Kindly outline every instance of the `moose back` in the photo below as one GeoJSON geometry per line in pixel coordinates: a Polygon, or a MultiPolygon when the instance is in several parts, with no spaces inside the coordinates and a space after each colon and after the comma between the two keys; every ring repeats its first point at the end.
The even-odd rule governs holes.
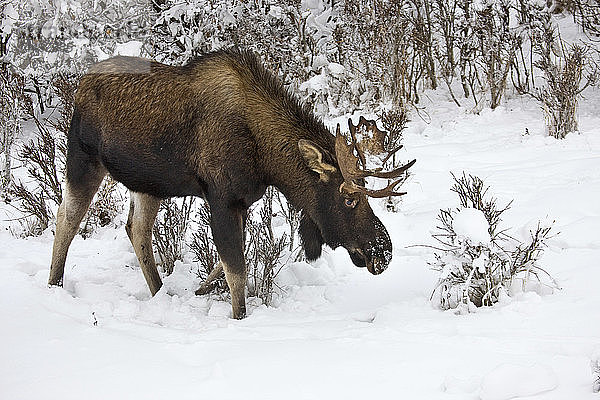
{"type": "Polygon", "coordinates": [[[160,289],[162,282],[156,267],[152,247],[151,232],[161,199],[177,196],[200,196],[209,204],[213,237],[230,290],[234,318],[244,318],[246,273],[243,246],[243,233],[247,209],[262,196],[267,186],[273,185],[283,193],[289,202],[302,211],[299,233],[308,260],[319,258],[323,243],[333,248],[342,246],[347,250],[354,264],[376,274],[383,272],[391,261],[392,247],[388,232],[370,208],[366,195],[378,197],[402,194],[393,191],[395,182],[379,192],[364,188],[364,177],[398,178],[412,163],[387,173],[365,171],[354,152],[358,149],[355,142],[349,145],[338,127],[337,138],[267,70],[252,52],[234,49],[205,54],[182,67],[170,66],[139,58],[116,57],[98,63],[81,79],[75,98],[75,107],[69,133],[64,197],[58,211],[49,281],[49,285],[62,285],[65,264],[68,248],[90,203],[104,176],[108,173],[131,190],[131,204],[126,229],[152,295],[160,289]]]}

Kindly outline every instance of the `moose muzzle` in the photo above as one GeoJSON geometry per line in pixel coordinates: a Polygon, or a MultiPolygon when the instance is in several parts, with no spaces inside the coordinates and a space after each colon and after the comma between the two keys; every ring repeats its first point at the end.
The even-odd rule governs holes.
{"type": "Polygon", "coordinates": [[[366,267],[369,272],[374,275],[380,274],[387,269],[392,257],[392,248],[390,239],[386,232],[386,235],[378,238],[363,249],[359,248],[354,248],[348,251],[351,259],[354,264],[359,267],[366,267]]]}

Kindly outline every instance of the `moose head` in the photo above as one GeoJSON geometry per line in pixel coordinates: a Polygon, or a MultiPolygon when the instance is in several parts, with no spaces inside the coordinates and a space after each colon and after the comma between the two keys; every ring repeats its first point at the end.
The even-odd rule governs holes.
{"type": "MultiPolygon", "coordinates": [[[[392,259],[392,247],[390,238],[384,226],[369,205],[368,197],[379,198],[404,195],[406,193],[393,190],[406,179],[405,172],[414,164],[416,160],[389,171],[366,169],[366,158],[364,152],[356,139],[355,131],[368,121],[361,117],[361,121],[358,126],[352,125],[352,121],[348,120],[351,136],[351,144],[347,142],[346,136],[341,133],[339,123],[336,130],[335,149],[335,156],[315,143],[307,140],[300,140],[299,147],[308,167],[319,176],[315,193],[319,194],[310,209],[305,211],[300,224],[300,233],[306,256],[310,261],[320,257],[322,245],[326,244],[333,248],[341,246],[347,250],[353,263],[359,267],[365,267],[373,274],[378,275],[386,269],[392,259]],[[366,181],[368,177],[388,179],[392,181],[384,188],[376,190],[366,188],[366,181]]],[[[397,147],[386,156],[386,160],[401,148],[397,147]]]]}

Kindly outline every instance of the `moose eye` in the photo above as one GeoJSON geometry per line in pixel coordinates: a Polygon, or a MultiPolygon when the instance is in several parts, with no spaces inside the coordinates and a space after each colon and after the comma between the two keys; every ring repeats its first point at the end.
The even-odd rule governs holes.
{"type": "Polygon", "coordinates": [[[358,201],[357,199],[347,198],[344,201],[345,206],[349,208],[353,208],[357,205],[358,201]]]}

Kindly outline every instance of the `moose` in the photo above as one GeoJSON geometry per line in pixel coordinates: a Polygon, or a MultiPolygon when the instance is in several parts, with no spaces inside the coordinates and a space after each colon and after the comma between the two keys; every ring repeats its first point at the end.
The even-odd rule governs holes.
{"type": "Polygon", "coordinates": [[[163,286],[152,251],[152,227],[162,199],[181,196],[200,196],[208,203],[211,212],[210,225],[222,268],[231,293],[232,317],[238,319],[246,317],[245,292],[244,227],[248,208],[262,196],[268,186],[275,186],[302,214],[299,231],[306,257],[310,262],[320,257],[323,244],[336,248],[343,245],[355,266],[364,267],[372,274],[380,274],[387,268],[392,256],[392,245],[388,233],[369,205],[366,197],[385,197],[405,194],[394,190],[414,161],[391,171],[367,170],[354,153],[358,148],[354,140],[349,145],[338,124],[335,137],[314,114],[297,100],[251,51],[232,48],[199,56],[183,66],[171,66],[141,58],[117,56],[97,63],[81,78],[75,97],[75,105],[68,137],[64,196],[58,210],[48,285],[62,286],[67,252],[96,191],[107,173],[130,190],[131,200],[126,229],[152,296],[163,286]],[[367,189],[364,182],[368,176],[393,180],[386,188],[378,190],[367,189]]]}

